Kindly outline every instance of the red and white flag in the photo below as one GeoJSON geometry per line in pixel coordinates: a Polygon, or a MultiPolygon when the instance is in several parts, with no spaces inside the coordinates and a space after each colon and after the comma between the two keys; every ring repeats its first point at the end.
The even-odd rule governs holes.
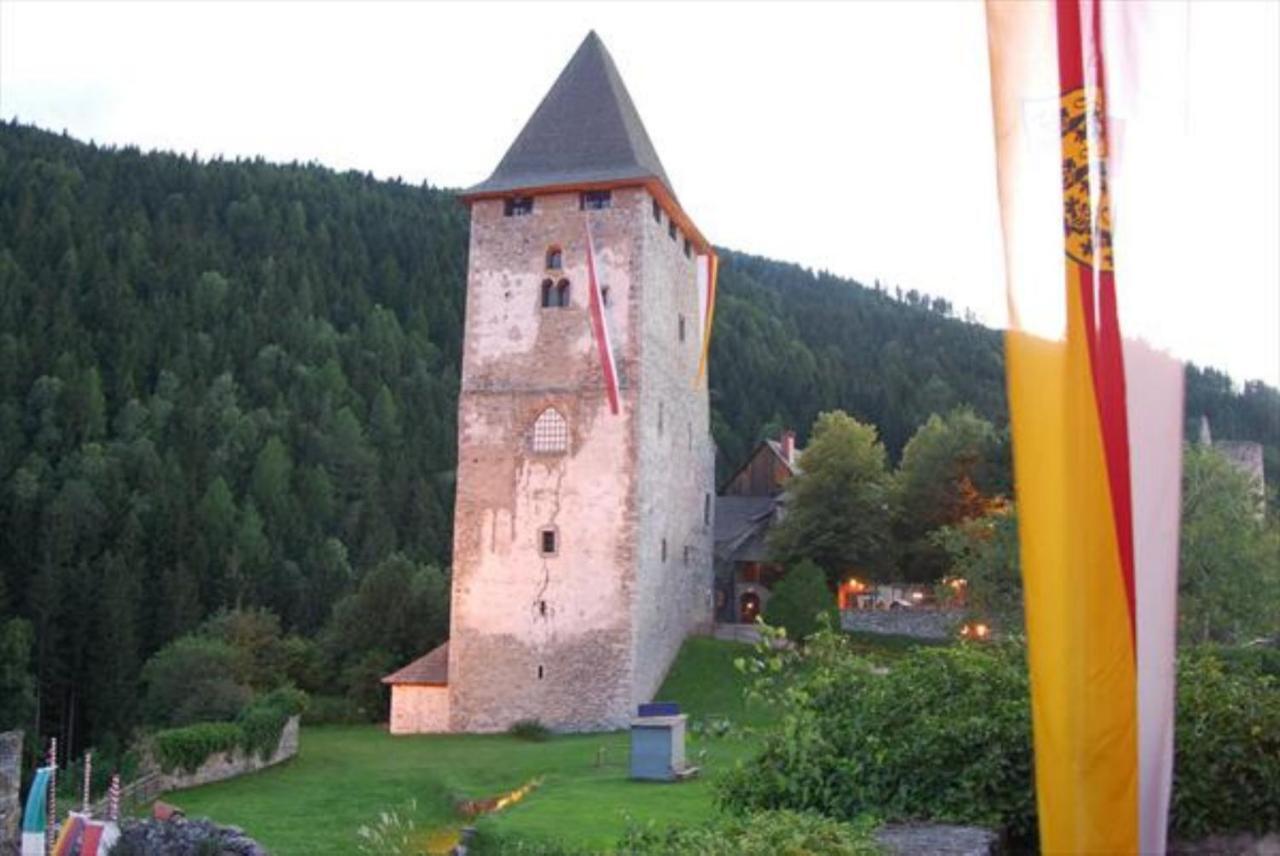
{"type": "Polygon", "coordinates": [[[587,246],[587,259],[590,315],[593,334],[598,350],[603,378],[608,396],[611,412],[615,414],[619,414],[619,402],[617,372],[607,321],[602,290],[597,273],[590,222],[589,218],[586,222],[587,246]]]}

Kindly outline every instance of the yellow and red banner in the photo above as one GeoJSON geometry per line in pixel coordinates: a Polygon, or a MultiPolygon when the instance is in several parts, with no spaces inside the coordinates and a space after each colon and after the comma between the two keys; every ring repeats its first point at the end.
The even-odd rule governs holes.
{"type": "Polygon", "coordinates": [[[1010,320],[1006,351],[1030,663],[1040,839],[1045,853],[1156,853],[1164,851],[1172,760],[1173,672],[1182,410],[1182,368],[1179,362],[1123,335],[1120,313],[1123,263],[1113,248],[1111,177],[1116,163],[1107,97],[1107,76],[1143,48],[1116,7],[1093,0],[987,2],[987,16],[1010,320]]]}
{"type": "Polygon", "coordinates": [[[705,255],[698,255],[696,269],[700,325],[700,353],[695,385],[701,382],[706,376],[714,317],[718,268],[718,257],[713,251],[705,255]]]}

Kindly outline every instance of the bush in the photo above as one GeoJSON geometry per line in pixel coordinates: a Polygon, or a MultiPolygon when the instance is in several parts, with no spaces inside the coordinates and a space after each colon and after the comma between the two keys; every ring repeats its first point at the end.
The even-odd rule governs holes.
{"type": "Polygon", "coordinates": [[[789,638],[800,641],[817,631],[823,614],[831,615],[834,626],[838,626],[838,618],[832,593],[827,585],[825,573],[815,563],[805,560],[791,567],[783,578],[775,587],[766,607],[764,617],[766,622],[773,626],[785,628],[789,638]]]}
{"type": "Polygon", "coordinates": [[[146,688],[143,704],[144,717],[150,724],[164,726],[180,726],[209,721],[226,721],[235,719],[251,699],[251,691],[236,679],[239,654],[228,644],[220,640],[192,635],[179,638],[168,644],[149,659],[143,669],[142,676],[146,688]]]}
{"type": "Polygon", "coordinates": [[[155,757],[162,770],[167,773],[176,771],[193,772],[210,756],[219,752],[229,752],[238,747],[243,739],[243,731],[237,723],[218,722],[214,723],[202,723],[158,732],[152,735],[151,742],[155,757]]]}
{"type": "MultiPolygon", "coordinates": [[[[779,809],[815,811],[840,820],[871,813],[890,821],[928,820],[977,824],[1002,829],[1017,848],[1034,846],[1036,829],[1028,682],[1024,654],[1019,644],[912,649],[879,674],[838,635],[822,631],[812,639],[804,655],[762,647],[742,666],[757,676],[757,691],[786,713],[776,730],[767,735],[762,752],[747,765],[741,764],[718,784],[718,797],[725,807],[740,812],[779,809]]],[[[1252,668],[1229,668],[1211,652],[1183,651],[1179,660],[1171,828],[1176,839],[1193,840],[1212,835],[1280,829],[1280,683],[1252,668]]]]}
{"type": "Polygon", "coordinates": [[[1280,829],[1280,681],[1248,669],[1229,669],[1217,656],[1201,652],[1183,651],[1179,663],[1171,824],[1175,838],[1192,841],[1211,834],[1245,832],[1262,834],[1280,829]]]}
{"type": "Polygon", "coordinates": [[[763,752],[747,766],[740,765],[719,783],[719,798],[726,807],[738,811],[778,809],[813,811],[838,819],[851,821],[870,813],[891,820],[922,819],[1005,827],[1017,842],[1033,841],[1035,805],[1031,777],[1030,717],[1025,663],[1017,649],[972,646],[914,649],[895,661],[887,673],[849,651],[846,639],[825,631],[812,639],[805,666],[792,681],[777,684],[779,709],[786,711],[778,729],[767,736],[763,752]]]}
{"type": "Polygon", "coordinates": [[[511,726],[509,730],[510,735],[522,740],[540,742],[548,740],[551,736],[551,732],[546,726],[536,719],[526,719],[518,721],[511,726]]]}
{"type": "Polygon", "coordinates": [[[883,852],[872,836],[873,822],[866,817],[853,824],[840,823],[817,815],[787,811],[765,811],[740,817],[722,817],[700,826],[659,830],[652,826],[630,830],[617,851],[633,856],[664,856],[677,853],[695,853],[701,856],[775,856],[779,854],[826,854],[830,856],[866,856],[883,852]]]}
{"type": "Polygon", "coordinates": [[[242,732],[240,745],[246,752],[255,754],[264,760],[272,754],[278,745],[282,731],[289,718],[304,712],[308,700],[303,692],[285,686],[259,698],[242,713],[239,722],[242,732]]]}

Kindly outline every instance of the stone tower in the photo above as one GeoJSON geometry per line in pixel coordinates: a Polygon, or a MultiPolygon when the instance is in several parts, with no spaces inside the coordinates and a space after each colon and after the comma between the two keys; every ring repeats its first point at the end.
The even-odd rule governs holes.
{"type": "Polygon", "coordinates": [[[623,727],[637,704],[652,698],[685,636],[711,622],[713,453],[705,379],[697,379],[702,342],[697,268],[713,250],[682,209],[612,59],[594,32],[583,42],[489,179],[463,193],[471,212],[465,338],[458,420],[458,472],[454,543],[451,635],[447,650],[448,728],[455,731],[493,731],[530,718],[562,731],[623,727]],[[592,318],[587,253],[589,220],[604,320],[616,365],[618,412],[612,411],[592,318]]]}

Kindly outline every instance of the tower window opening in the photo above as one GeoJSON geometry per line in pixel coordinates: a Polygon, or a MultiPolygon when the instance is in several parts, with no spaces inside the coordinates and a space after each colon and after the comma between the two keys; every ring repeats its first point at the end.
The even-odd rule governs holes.
{"type": "Polygon", "coordinates": [[[685,545],[683,548],[683,563],[686,567],[690,564],[691,550],[689,546],[685,545]]]}
{"type": "Polygon", "coordinates": [[[662,220],[662,209],[660,204],[657,199],[652,199],[652,212],[655,222],[661,224],[662,220]]]}
{"type": "Polygon", "coordinates": [[[537,668],[537,679],[542,680],[544,676],[544,666],[540,664],[537,668]]]}
{"type": "Polygon", "coordinates": [[[547,613],[547,604],[545,600],[538,600],[538,607],[540,616],[545,617],[547,613]]]}
{"type": "Polygon", "coordinates": [[[580,196],[580,210],[599,210],[611,208],[611,191],[604,190],[602,191],[591,191],[583,192],[580,196]]]}
{"type": "Polygon", "coordinates": [[[684,342],[686,338],[686,322],[684,314],[680,314],[678,320],[678,337],[680,342],[684,342]]]}
{"type": "Polygon", "coordinates": [[[551,270],[558,270],[562,269],[562,251],[560,247],[556,246],[552,246],[547,250],[546,257],[546,269],[551,270]]]}
{"type": "Polygon", "coordinates": [[[683,249],[685,257],[691,257],[692,253],[692,247],[690,239],[686,238],[683,243],[683,249]]]}
{"type": "Polygon", "coordinates": [[[669,220],[668,227],[668,234],[671,239],[675,240],[677,236],[677,226],[674,220],[669,220]]]}
{"type": "Polygon", "coordinates": [[[545,527],[540,532],[540,554],[544,556],[555,556],[558,552],[558,535],[557,530],[553,527],[545,527]]]}
{"type": "Polygon", "coordinates": [[[569,431],[567,421],[555,408],[547,408],[537,418],[531,431],[530,442],[531,451],[536,454],[561,454],[568,451],[569,439],[569,431]]]}
{"type": "Polygon", "coordinates": [[[524,196],[526,197],[509,197],[504,202],[504,216],[524,216],[532,213],[533,209],[533,197],[524,196]]]}
{"type": "Polygon", "coordinates": [[[664,537],[661,541],[661,561],[666,562],[667,558],[667,541],[664,537]]]}
{"type": "Polygon", "coordinates": [[[660,436],[663,432],[664,426],[664,403],[659,401],[658,422],[658,431],[660,436]]]}
{"type": "Polygon", "coordinates": [[[557,301],[554,305],[563,308],[569,307],[570,303],[570,284],[568,279],[560,279],[556,286],[557,301]]]}
{"type": "Polygon", "coordinates": [[[603,306],[607,308],[611,306],[611,298],[610,287],[606,285],[601,287],[601,298],[603,306]]]}

